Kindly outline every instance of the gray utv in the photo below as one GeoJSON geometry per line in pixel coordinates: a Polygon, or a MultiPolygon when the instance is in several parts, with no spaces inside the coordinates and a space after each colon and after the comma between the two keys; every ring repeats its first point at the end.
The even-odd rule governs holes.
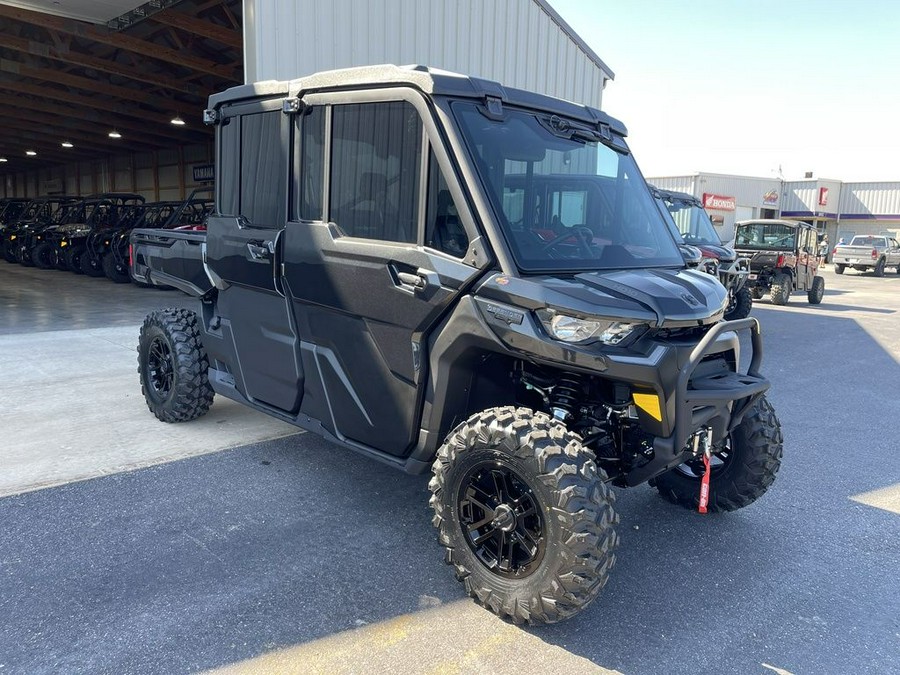
{"type": "Polygon", "coordinates": [[[216,207],[205,232],[136,230],[132,233],[132,274],[137,281],[176,287],[197,298],[193,309],[167,309],[147,316],[139,336],[139,373],[149,410],[166,423],[190,420],[207,413],[215,392],[409,473],[432,472],[430,505],[445,557],[470,596],[515,623],[548,623],[572,616],[597,597],[613,566],[618,540],[613,486],[631,487],[650,481],[664,498],[683,507],[718,512],[739,509],[759,498],[773,482],[783,454],[779,422],[764,395],[770,384],[761,374],[761,338],[757,320],[723,321],[728,295],[715,276],[687,268],[677,245],[628,149],[622,124],[595,109],[501,86],[493,82],[415,67],[380,66],[329,72],[296,80],[240,86],[212,96],[204,118],[216,128],[216,207]]]}

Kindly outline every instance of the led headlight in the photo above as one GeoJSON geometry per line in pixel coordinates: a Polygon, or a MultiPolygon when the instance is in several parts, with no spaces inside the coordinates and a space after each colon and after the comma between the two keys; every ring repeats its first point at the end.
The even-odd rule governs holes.
{"type": "Polygon", "coordinates": [[[587,319],[559,313],[554,310],[545,309],[537,312],[538,317],[546,330],[555,339],[570,343],[587,343],[595,340],[607,345],[618,345],[643,324],[638,324],[597,318],[587,319]]]}

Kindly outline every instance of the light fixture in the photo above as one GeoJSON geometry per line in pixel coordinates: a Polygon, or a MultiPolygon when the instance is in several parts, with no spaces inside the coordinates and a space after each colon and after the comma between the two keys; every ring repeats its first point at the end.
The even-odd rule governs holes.
{"type": "Polygon", "coordinates": [[[36,151],[32,150],[26,150],[25,153],[28,156],[35,156],[37,155],[36,151]]]}
{"type": "Polygon", "coordinates": [[[60,143],[63,148],[73,148],[74,146],[71,142],[67,141],[64,141],[60,143]]]}
{"type": "Polygon", "coordinates": [[[183,126],[186,124],[184,120],[179,116],[181,115],[177,115],[169,122],[173,125],[179,126],[183,126]]]}
{"type": "Polygon", "coordinates": [[[117,130],[113,130],[108,133],[108,136],[111,138],[118,139],[122,137],[122,136],[117,130]]]}
{"type": "Polygon", "coordinates": [[[7,158],[3,157],[0,157],[0,163],[6,163],[8,161],[7,158]]]}

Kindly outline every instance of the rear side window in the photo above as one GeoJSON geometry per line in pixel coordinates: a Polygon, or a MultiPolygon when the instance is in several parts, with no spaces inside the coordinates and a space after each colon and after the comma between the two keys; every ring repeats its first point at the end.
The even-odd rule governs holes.
{"type": "Polygon", "coordinates": [[[404,243],[416,242],[419,201],[419,180],[422,145],[422,123],[414,107],[406,102],[377,102],[333,106],[331,166],[329,199],[331,220],[348,236],[404,243]]]}
{"type": "Polygon", "coordinates": [[[280,110],[275,110],[245,113],[227,118],[221,129],[220,153],[219,200],[219,211],[225,215],[240,215],[258,226],[282,227],[286,219],[287,153],[288,149],[285,117],[280,110]]]}

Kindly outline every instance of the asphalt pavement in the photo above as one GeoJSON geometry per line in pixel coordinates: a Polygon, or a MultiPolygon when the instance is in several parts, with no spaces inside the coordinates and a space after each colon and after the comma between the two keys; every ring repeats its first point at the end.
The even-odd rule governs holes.
{"type": "Polygon", "coordinates": [[[468,600],[442,559],[427,509],[426,477],[407,476],[331,445],[310,434],[300,434],[0,499],[0,673],[165,673],[220,669],[226,672],[643,673],[900,673],[900,274],[878,278],[849,272],[839,277],[827,269],[825,302],[816,309],[797,293],[786,308],[759,301],[752,312],[762,323],[765,343],[764,373],[774,382],[769,397],[782,421],[785,455],[773,488],[756,504],[732,514],[702,516],[668,504],[647,486],[618,491],[621,545],[611,580],[595,603],[577,617],[555,626],[524,629],[506,624],[468,600]]]}

